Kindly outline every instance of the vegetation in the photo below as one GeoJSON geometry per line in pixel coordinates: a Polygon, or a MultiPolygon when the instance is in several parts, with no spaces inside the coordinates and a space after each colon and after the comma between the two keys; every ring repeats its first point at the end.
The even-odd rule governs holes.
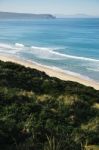
{"type": "Polygon", "coordinates": [[[69,81],[63,81],[56,78],[50,77],[43,72],[34,69],[26,68],[23,66],[9,62],[4,62],[0,61],[0,150],[61,150],[83,150],[94,149],[98,147],[99,143],[99,91],[96,90],[90,87],[87,87],[78,83],[69,81]]]}

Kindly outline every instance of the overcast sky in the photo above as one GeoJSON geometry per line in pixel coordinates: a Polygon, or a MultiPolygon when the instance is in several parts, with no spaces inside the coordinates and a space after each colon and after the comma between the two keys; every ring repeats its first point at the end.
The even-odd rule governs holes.
{"type": "Polygon", "coordinates": [[[63,14],[70,15],[83,13],[82,14],[94,15],[99,16],[99,0],[0,0],[0,11],[13,12],[18,12],[35,13],[44,13],[59,14],[63,14]]]}

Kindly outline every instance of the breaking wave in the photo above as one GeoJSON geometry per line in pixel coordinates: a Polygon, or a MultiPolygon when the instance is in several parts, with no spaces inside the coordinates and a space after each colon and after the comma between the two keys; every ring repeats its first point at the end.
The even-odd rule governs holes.
{"type": "Polygon", "coordinates": [[[89,58],[85,57],[81,57],[72,55],[63,54],[59,52],[57,52],[57,49],[45,48],[40,47],[36,47],[32,46],[31,48],[32,48],[34,53],[37,54],[38,54],[39,57],[50,59],[56,59],[54,58],[58,59],[56,58],[62,59],[60,58],[64,59],[68,59],[67,58],[71,59],[82,60],[88,61],[99,62],[99,60],[97,59],[89,58]],[[55,57],[52,57],[53,56],[55,57]]]}
{"type": "Polygon", "coordinates": [[[24,45],[19,43],[15,43],[16,48],[17,47],[22,48],[24,47],[24,45]]]}
{"type": "Polygon", "coordinates": [[[22,52],[22,50],[25,52],[31,53],[37,57],[40,58],[47,59],[51,59],[55,60],[60,59],[68,59],[79,60],[84,61],[95,62],[99,62],[99,60],[97,59],[90,58],[77,56],[73,55],[64,54],[57,51],[59,48],[50,48],[42,47],[30,46],[26,46],[20,43],[10,44],[8,44],[0,43],[0,51],[3,51],[1,52],[5,51],[9,53],[9,52],[12,53],[16,53],[20,52],[18,53],[22,52]]]}

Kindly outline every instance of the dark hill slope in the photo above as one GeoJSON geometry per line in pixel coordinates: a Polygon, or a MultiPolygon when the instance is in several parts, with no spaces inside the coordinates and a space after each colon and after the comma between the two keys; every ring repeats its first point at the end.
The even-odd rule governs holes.
{"type": "Polygon", "coordinates": [[[63,81],[59,79],[50,77],[43,72],[34,69],[26,68],[23,66],[9,62],[4,62],[0,61],[0,150],[14,150],[12,149],[19,150],[80,150],[84,149],[86,145],[99,145],[99,92],[92,88],[84,86],[75,82],[67,81],[63,81]]]}

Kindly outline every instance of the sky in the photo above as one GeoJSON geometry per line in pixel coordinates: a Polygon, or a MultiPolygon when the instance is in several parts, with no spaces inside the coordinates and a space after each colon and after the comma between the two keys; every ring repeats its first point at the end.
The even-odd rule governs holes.
{"type": "Polygon", "coordinates": [[[99,0],[0,0],[0,11],[10,12],[33,13],[42,13],[59,14],[69,15],[82,14],[92,15],[95,16],[99,16],[99,0]]]}

